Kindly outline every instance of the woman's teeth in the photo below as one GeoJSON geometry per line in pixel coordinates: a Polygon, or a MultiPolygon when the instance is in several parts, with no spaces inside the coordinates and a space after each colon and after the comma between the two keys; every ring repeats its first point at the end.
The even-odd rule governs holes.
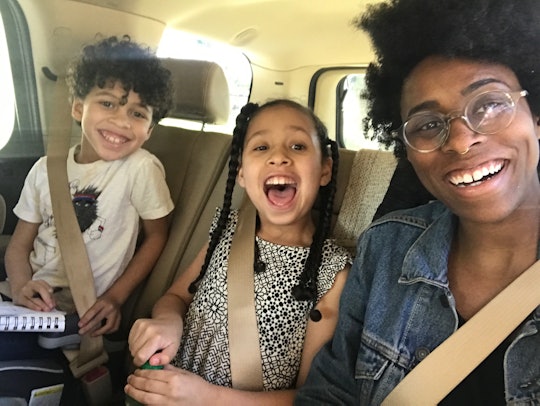
{"type": "Polygon", "coordinates": [[[475,182],[483,180],[484,178],[492,176],[497,173],[502,169],[503,165],[502,163],[493,163],[491,164],[477,169],[471,172],[466,172],[459,175],[453,176],[449,179],[451,183],[457,186],[462,185],[469,185],[475,182]]]}

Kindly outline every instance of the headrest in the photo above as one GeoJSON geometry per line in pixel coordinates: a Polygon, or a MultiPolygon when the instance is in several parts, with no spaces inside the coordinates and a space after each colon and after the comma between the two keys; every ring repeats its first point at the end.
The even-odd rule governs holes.
{"type": "Polygon", "coordinates": [[[199,121],[209,124],[222,124],[227,122],[229,114],[229,91],[227,82],[223,71],[219,65],[213,62],[205,61],[166,58],[162,60],[164,67],[171,71],[173,84],[175,88],[174,104],[172,109],[166,117],[199,121]]]}

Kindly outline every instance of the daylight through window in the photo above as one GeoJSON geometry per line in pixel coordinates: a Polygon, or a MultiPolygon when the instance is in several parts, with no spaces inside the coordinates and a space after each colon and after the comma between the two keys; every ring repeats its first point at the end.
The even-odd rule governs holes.
{"type": "MultiPolygon", "coordinates": [[[[173,29],[166,29],[164,33],[157,51],[159,57],[169,58],[203,60],[214,62],[221,66],[223,70],[228,83],[230,95],[230,111],[228,123],[223,125],[206,125],[205,128],[209,131],[231,133],[234,128],[235,119],[243,105],[248,101],[252,78],[251,68],[248,59],[239,51],[233,47],[199,38],[189,34],[173,29]]],[[[184,120],[171,119],[165,118],[161,124],[195,129],[200,127],[200,123],[191,123],[184,120]]]]}
{"type": "Polygon", "coordinates": [[[0,120],[0,150],[6,145],[10,138],[12,133],[15,121],[15,96],[9,57],[3,22],[0,15],[0,89],[3,89],[0,93],[0,111],[2,111],[2,120],[0,120]]]}

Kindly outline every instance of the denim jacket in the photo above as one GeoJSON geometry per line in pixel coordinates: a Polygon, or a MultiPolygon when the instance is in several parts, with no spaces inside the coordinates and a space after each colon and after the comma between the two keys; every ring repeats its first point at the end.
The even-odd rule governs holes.
{"type": "MultiPolygon", "coordinates": [[[[334,337],[315,357],[307,381],[298,393],[295,405],[379,405],[404,376],[457,329],[458,319],[454,298],[450,291],[447,276],[448,254],[458,219],[437,201],[418,208],[391,213],[372,224],[360,237],[357,247],[358,254],[341,297],[339,320],[334,337]]],[[[505,355],[504,364],[506,402],[511,405],[540,405],[540,306],[517,331],[505,355]]]]}

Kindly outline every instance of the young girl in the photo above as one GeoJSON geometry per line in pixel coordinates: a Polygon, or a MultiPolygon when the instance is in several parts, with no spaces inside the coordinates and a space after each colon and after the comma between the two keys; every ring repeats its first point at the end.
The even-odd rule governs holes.
{"type": "Polygon", "coordinates": [[[129,344],[136,366],[148,360],[151,365],[165,365],[164,370],[138,370],[127,379],[126,394],[146,404],[179,404],[242,403],[265,404],[292,403],[296,387],[302,385],[315,353],[333,334],[337,318],[339,297],[352,259],[345,250],[326,238],[330,227],[338,161],[337,145],[327,137],[326,128],[310,110],[290,100],[276,100],[260,106],[249,103],[239,114],[233,136],[228,178],[223,206],[218,212],[212,226],[210,240],[190,266],[154,306],[152,318],[137,320],[130,333],[129,344]],[[255,304],[263,371],[263,392],[251,392],[232,389],[227,328],[227,272],[229,252],[238,217],[238,211],[230,209],[232,192],[236,181],[245,189],[258,214],[254,251],[255,304]],[[312,209],[317,197],[320,203],[320,218],[316,225],[312,218],[312,209]]]}

